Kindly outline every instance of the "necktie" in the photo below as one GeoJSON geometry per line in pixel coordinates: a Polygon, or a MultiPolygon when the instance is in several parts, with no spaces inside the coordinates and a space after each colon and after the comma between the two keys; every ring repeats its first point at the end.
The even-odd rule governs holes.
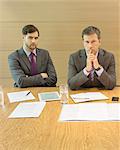
{"type": "Polygon", "coordinates": [[[91,81],[94,81],[94,68],[92,63],[92,68],[90,72],[90,77],[91,81]]]}
{"type": "Polygon", "coordinates": [[[37,73],[37,65],[35,57],[36,57],[34,53],[31,52],[30,56],[29,54],[30,59],[31,69],[31,75],[36,75],[37,73]]]}

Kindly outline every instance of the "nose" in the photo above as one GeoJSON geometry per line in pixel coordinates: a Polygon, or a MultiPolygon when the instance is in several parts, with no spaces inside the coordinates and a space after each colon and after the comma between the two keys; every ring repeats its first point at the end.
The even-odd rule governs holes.
{"type": "Polygon", "coordinates": [[[32,38],[32,43],[35,43],[35,38],[32,38]]]}
{"type": "Polygon", "coordinates": [[[89,49],[93,48],[92,47],[92,44],[90,42],[88,45],[89,49]]]}

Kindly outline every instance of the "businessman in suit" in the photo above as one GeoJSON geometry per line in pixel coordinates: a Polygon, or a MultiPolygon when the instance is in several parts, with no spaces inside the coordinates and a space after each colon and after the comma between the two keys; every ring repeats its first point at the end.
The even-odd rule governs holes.
{"type": "Polygon", "coordinates": [[[22,29],[23,39],[23,47],[18,50],[17,50],[8,56],[8,61],[10,70],[13,78],[15,82],[14,85],[16,87],[22,87],[20,88],[27,87],[35,87],[33,86],[48,87],[55,86],[57,81],[57,77],[55,69],[48,51],[46,50],[37,48],[38,41],[39,35],[39,30],[33,25],[27,25],[22,29]]]}
{"type": "Polygon", "coordinates": [[[112,89],[115,87],[116,83],[115,63],[115,60],[113,54],[105,50],[100,48],[101,43],[101,39],[100,30],[97,28],[93,26],[89,26],[82,31],[82,37],[84,48],[85,49],[80,49],[80,50],[70,55],[68,67],[68,84],[71,90],[78,90],[81,88],[88,88],[95,87],[107,89],[112,89]]]}

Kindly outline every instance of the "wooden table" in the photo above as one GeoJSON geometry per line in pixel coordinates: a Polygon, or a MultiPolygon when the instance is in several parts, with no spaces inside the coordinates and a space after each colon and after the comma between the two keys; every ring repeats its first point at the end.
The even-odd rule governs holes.
{"type": "MultiPolygon", "coordinates": [[[[120,122],[81,122],[57,122],[61,111],[61,105],[59,101],[46,102],[47,103],[41,115],[37,118],[10,119],[8,119],[9,114],[14,110],[18,103],[9,103],[6,93],[9,92],[25,90],[30,90],[36,98],[35,102],[39,99],[37,93],[48,91],[54,91],[58,90],[57,86],[56,88],[27,88],[23,89],[15,88],[4,88],[5,102],[5,110],[0,109],[0,150],[120,150],[120,122]]],[[[105,102],[111,102],[112,96],[120,96],[120,88],[116,87],[115,89],[111,90],[98,90],[110,98],[105,102]]],[[[71,94],[75,93],[93,91],[99,91],[96,89],[85,89],[87,90],[74,91],[70,91],[71,94]]],[[[69,103],[73,103],[71,99],[69,99],[69,103]]]]}

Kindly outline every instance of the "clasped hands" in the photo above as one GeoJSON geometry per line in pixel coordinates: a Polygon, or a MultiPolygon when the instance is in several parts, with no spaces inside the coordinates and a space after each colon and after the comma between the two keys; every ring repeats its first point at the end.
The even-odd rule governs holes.
{"type": "Polygon", "coordinates": [[[87,57],[87,60],[86,71],[89,72],[92,70],[94,69],[92,68],[96,69],[100,67],[101,67],[98,61],[97,57],[96,53],[95,55],[92,51],[90,51],[87,57]]]}

